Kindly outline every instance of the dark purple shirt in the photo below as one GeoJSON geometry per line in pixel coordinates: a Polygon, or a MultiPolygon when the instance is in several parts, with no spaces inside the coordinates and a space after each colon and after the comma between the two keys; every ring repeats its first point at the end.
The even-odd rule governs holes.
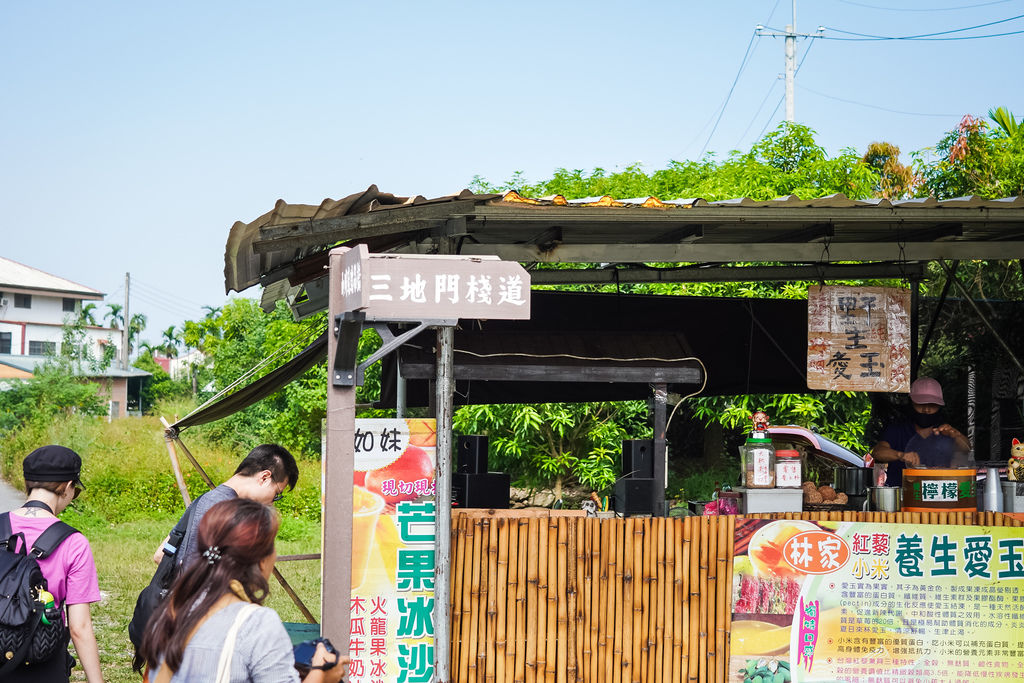
{"type": "MultiPolygon", "coordinates": [[[[920,465],[930,467],[945,467],[951,464],[954,452],[955,442],[951,437],[940,435],[933,435],[927,438],[920,437],[913,423],[908,418],[903,418],[885,428],[879,440],[887,442],[892,449],[899,451],[912,451],[920,455],[920,465]]],[[[886,486],[902,486],[902,473],[907,465],[901,461],[887,463],[886,486]]]]}

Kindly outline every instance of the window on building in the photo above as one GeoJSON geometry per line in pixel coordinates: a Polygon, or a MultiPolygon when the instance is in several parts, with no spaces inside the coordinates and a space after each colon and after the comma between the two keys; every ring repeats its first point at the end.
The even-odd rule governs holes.
{"type": "Polygon", "coordinates": [[[0,332],[0,354],[12,354],[12,332],[0,332]]]}
{"type": "Polygon", "coordinates": [[[31,295],[25,294],[19,294],[15,293],[14,296],[14,308],[23,308],[28,309],[32,307],[31,300],[32,299],[31,295]]]}
{"type": "Polygon", "coordinates": [[[76,310],[76,299],[70,298],[63,298],[63,312],[69,312],[74,313],[76,310]]]}
{"type": "Polygon", "coordinates": [[[34,355],[39,355],[56,354],[56,342],[48,341],[29,341],[29,354],[34,355]]]}

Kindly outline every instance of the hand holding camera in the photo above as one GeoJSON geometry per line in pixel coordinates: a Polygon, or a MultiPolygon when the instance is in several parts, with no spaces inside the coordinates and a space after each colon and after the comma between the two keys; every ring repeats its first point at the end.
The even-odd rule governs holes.
{"type": "Polygon", "coordinates": [[[322,681],[326,683],[339,683],[347,672],[347,668],[350,660],[348,657],[342,657],[327,638],[321,637],[295,645],[295,667],[304,681],[322,681]]]}

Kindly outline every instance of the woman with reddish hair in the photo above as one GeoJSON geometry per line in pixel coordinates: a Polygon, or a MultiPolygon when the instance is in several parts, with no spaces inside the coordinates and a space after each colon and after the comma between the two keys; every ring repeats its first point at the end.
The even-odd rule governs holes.
{"type": "MultiPolygon", "coordinates": [[[[268,580],[276,560],[275,540],[279,522],[274,508],[248,499],[239,498],[217,503],[203,516],[198,531],[199,556],[175,581],[166,599],[161,602],[148,623],[138,654],[149,666],[146,678],[150,683],[220,681],[235,683],[276,683],[299,680],[291,642],[277,613],[262,605],[269,592],[268,580]]],[[[348,660],[329,653],[320,643],[313,659],[313,666],[304,683],[339,683],[345,672],[348,660]]]]}

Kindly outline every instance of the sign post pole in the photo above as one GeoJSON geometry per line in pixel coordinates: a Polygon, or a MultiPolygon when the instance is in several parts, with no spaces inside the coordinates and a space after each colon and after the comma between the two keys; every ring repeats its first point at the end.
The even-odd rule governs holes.
{"type": "MultiPolygon", "coordinates": [[[[323,505],[321,546],[322,550],[321,635],[329,638],[342,654],[349,650],[351,573],[355,408],[355,385],[344,386],[333,383],[331,374],[338,371],[328,362],[326,425],[326,446],[322,465],[323,505]]],[[[329,325],[336,325],[337,316],[343,313],[341,280],[343,255],[348,249],[333,249],[329,256],[329,325]]],[[[328,334],[328,359],[335,358],[341,335],[328,334]]]]}

